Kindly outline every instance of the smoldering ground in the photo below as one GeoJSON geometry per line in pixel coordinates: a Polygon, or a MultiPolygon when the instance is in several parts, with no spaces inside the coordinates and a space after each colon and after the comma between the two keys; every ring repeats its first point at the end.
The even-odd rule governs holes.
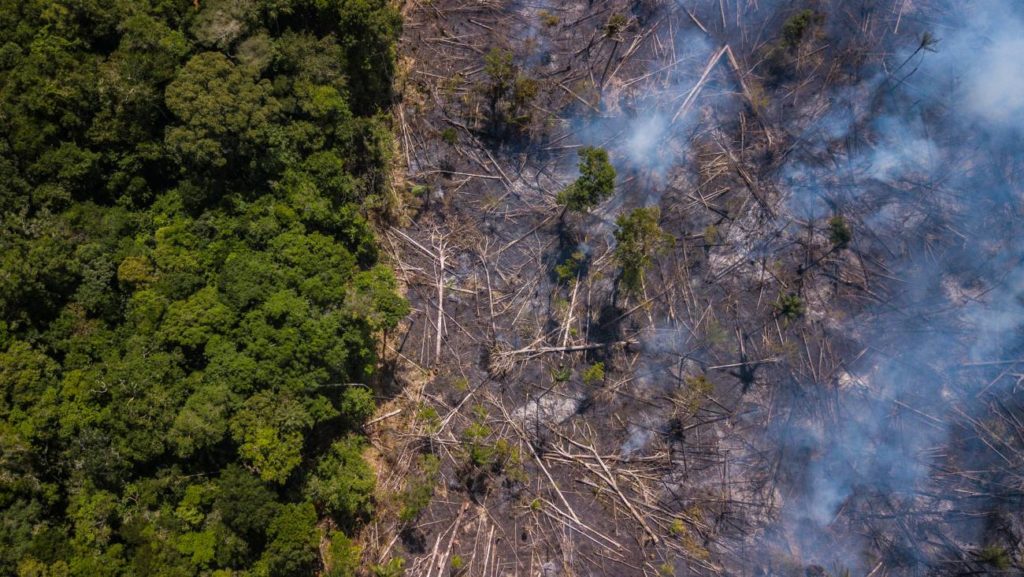
{"type": "MultiPolygon", "coordinates": [[[[417,43],[431,46],[423,78],[451,79],[456,68],[478,86],[427,85],[421,115],[407,129],[412,164],[431,168],[442,153],[454,167],[441,182],[447,197],[408,232],[424,249],[394,237],[419,317],[402,354],[470,383],[466,389],[445,391],[438,411],[450,424],[436,444],[458,461],[461,429],[486,423],[502,440],[522,448],[531,482],[495,481],[470,499],[487,509],[475,531],[515,534],[523,543],[486,554],[521,573],[540,566],[589,575],[722,574],[952,574],[989,571],[985,548],[1000,547],[1012,557],[1021,537],[1021,397],[1016,385],[1021,355],[1019,138],[1016,46],[1021,15],[1011,2],[700,0],[489,5],[468,10],[442,1],[423,8],[417,43]],[[477,142],[481,59],[496,44],[515,52],[520,75],[536,78],[540,89],[528,134],[513,143],[477,142]],[[614,217],[632,207],[659,205],[663,227],[678,240],[648,271],[646,295],[625,299],[615,296],[614,217]],[[616,196],[575,222],[575,244],[563,247],[553,196],[575,178],[575,149],[585,145],[606,147],[619,174],[616,196]],[[479,366],[496,340],[522,352],[499,375],[479,366]],[[587,261],[571,284],[557,280],[552,270],[578,249],[587,261]],[[441,128],[451,128],[449,148],[416,139],[441,128]],[[610,36],[606,26],[613,14],[631,15],[624,30],[610,36]],[[578,374],[603,362],[604,378],[584,383],[578,374]],[[489,416],[468,414],[477,402],[486,403],[489,416]],[[689,111],[680,108],[698,85],[701,89],[689,111]],[[435,57],[456,46],[459,60],[435,57]]],[[[429,542],[450,543],[442,528],[460,524],[454,488],[421,523],[429,542]]],[[[486,539],[448,547],[464,556],[483,552],[486,539]]]]}
{"type": "Polygon", "coordinates": [[[827,419],[798,418],[774,426],[782,446],[800,459],[790,472],[797,481],[783,509],[785,528],[778,536],[806,559],[828,566],[870,571],[880,559],[879,536],[899,543],[900,566],[939,571],[943,561],[932,541],[940,537],[974,550],[1002,540],[978,523],[955,524],[952,518],[978,516],[1020,501],[1024,468],[1020,453],[972,448],[971,456],[961,452],[970,429],[963,420],[984,419],[993,400],[1019,404],[1021,391],[999,362],[1019,357],[1024,323],[1021,228],[1022,193],[1017,177],[1024,155],[1020,140],[1023,66],[1016,55],[1024,33],[1021,6],[1011,2],[919,3],[903,23],[917,35],[892,39],[892,55],[860,85],[835,89],[834,107],[804,131],[808,154],[785,168],[792,211],[819,221],[835,214],[855,215],[854,229],[897,256],[889,265],[899,283],[893,301],[864,311],[845,325],[866,351],[850,368],[856,383],[840,389],[827,419]],[[979,495],[967,506],[945,473],[961,459],[986,464],[985,472],[1000,471],[1015,480],[1006,489],[979,495]],[[865,520],[878,501],[895,502],[916,533],[906,533],[892,520],[865,520]],[[870,108],[850,100],[851,94],[874,103],[870,108]],[[981,370],[989,362],[999,370],[981,370]]]}
{"type": "MultiPolygon", "coordinates": [[[[809,563],[870,572],[884,552],[900,551],[893,563],[916,570],[925,566],[936,570],[942,553],[930,544],[936,532],[970,552],[997,540],[978,522],[956,526],[949,520],[1001,507],[1005,499],[1019,503],[1024,462],[995,450],[983,456],[962,454],[963,418],[982,418],[993,397],[1020,401],[1014,378],[998,371],[963,369],[1018,356],[1024,323],[1021,224],[1022,193],[1016,178],[1024,160],[1021,142],[1024,102],[1024,64],[1016,56],[1024,46],[1022,7],[1012,2],[989,0],[963,3],[932,2],[898,6],[903,33],[884,35],[881,46],[889,55],[857,71],[863,79],[827,87],[829,107],[806,122],[783,123],[801,149],[779,168],[779,180],[791,214],[820,223],[835,215],[850,220],[862,247],[883,248],[895,257],[889,264],[898,284],[889,302],[862,310],[838,329],[864,347],[825,412],[821,407],[787,407],[790,417],[771,423],[772,438],[788,461],[785,473],[791,477],[781,512],[782,525],[766,532],[765,549],[782,548],[809,563]],[[973,501],[967,511],[949,479],[935,473],[961,459],[1001,460],[990,465],[1016,479],[1016,490],[973,501]],[[902,534],[896,522],[871,520],[873,503],[896,501],[917,527],[917,535],[902,534]],[[878,546],[879,535],[900,545],[878,546]],[[933,516],[947,516],[945,523],[932,523],[933,516]]],[[[653,109],[580,121],[582,140],[611,146],[620,170],[646,170],[662,177],[682,163],[687,150],[671,143],[687,126],[673,124],[664,110],[653,109]]],[[[830,37],[856,33],[837,24],[849,3],[818,3],[813,5],[830,37]]],[[[779,2],[751,13],[771,20],[794,11],[796,4],[779,2]]],[[[624,199],[622,203],[658,204],[660,194],[648,192],[644,199],[624,199]]],[[[686,45],[705,57],[713,51],[708,41],[686,45]]],[[[684,95],[688,88],[677,82],[667,90],[684,95]]],[[[733,102],[709,100],[705,105],[722,107],[733,102]]],[[[864,2],[860,9],[876,8],[879,3],[864,2]]]]}

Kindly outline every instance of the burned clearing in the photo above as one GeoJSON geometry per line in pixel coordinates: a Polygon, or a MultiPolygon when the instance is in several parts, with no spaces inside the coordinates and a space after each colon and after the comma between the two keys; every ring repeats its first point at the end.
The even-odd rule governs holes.
{"type": "Polygon", "coordinates": [[[386,345],[401,389],[371,428],[379,455],[381,515],[366,532],[368,561],[380,564],[401,556],[410,575],[830,575],[1011,574],[1020,570],[1024,529],[1024,408],[1021,315],[1020,95],[1005,96],[1005,41],[1023,20],[1009,2],[895,1],[610,1],[546,3],[431,1],[406,5],[401,88],[395,123],[415,215],[383,239],[415,312],[386,345]],[[605,151],[616,175],[610,196],[601,192],[608,175],[596,151],[605,151]]]}

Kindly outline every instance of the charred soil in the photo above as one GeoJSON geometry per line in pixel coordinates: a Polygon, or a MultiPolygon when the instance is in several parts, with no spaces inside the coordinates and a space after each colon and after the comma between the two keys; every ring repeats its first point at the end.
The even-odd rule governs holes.
{"type": "Polygon", "coordinates": [[[1010,243],[1020,232],[1018,174],[1022,151],[1004,146],[991,155],[993,133],[965,120],[955,92],[923,95],[943,70],[929,68],[935,32],[954,36],[964,8],[953,2],[600,1],[543,3],[437,0],[406,4],[401,93],[395,124],[417,211],[410,226],[391,228],[385,240],[415,312],[389,346],[413,385],[402,394],[406,419],[377,436],[396,473],[382,488],[390,512],[377,519],[369,554],[377,562],[404,556],[409,575],[846,575],[966,574],[1020,569],[1024,440],[1018,328],[1006,318],[1020,312],[1012,282],[1020,261],[1010,243]],[[617,172],[614,195],[589,211],[565,211],[555,199],[577,176],[578,150],[585,145],[606,149],[617,172]],[[654,206],[663,234],[636,288],[623,283],[617,216],[654,206]],[[997,182],[1002,194],[970,195],[997,182]]]}

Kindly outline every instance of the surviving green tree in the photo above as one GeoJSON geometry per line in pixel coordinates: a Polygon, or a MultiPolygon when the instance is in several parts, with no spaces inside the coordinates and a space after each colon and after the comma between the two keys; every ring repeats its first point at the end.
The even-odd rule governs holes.
{"type": "Polygon", "coordinates": [[[573,183],[558,193],[556,201],[570,210],[578,212],[588,212],[605,200],[612,196],[614,190],[616,175],[615,167],[610,163],[608,152],[602,148],[587,146],[579,149],[578,154],[579,159],[578,166],[580,175],[573,183]]]}
{"type": "Polygon", "coordinates": [[[660,208],[654,207],[638,208],[618,216],[616,220],[617,228],[614,235],[617,244],[614,253],[615,259],[622,270],[621,283],[626,293],[639,294],[643,291],[645,274],[654,262],[654,257],[674,244],[674,239],[662,230],[659,224],[660,216],[660,208]]]}

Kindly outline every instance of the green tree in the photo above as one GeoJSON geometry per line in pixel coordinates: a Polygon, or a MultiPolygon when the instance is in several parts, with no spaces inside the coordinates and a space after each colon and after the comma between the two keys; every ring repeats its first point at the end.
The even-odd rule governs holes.
{"type": "Polygon", "coordinates": [[[345,387],[345,389],[341,396],[340,407],[341,413],[349,424],[353,429],[362,425],[373,413],[376,407],[372,392],[366,387],[355,386],[345,387]]]}
{"type": "Polygon", "coordinates": [[[267,531],[269,542],[256,568],[255,575],[266,575],[270,577],[288,577],[315,574],[318,558],[319,532],[316,527],[317,516],[313,505],[308,503],[282,505],[281,511],[271,523],[267,531]]]}
{"type": "Polygon", "coordinates": [[[356,545],[342,531],[333,531],[331,535],[328,553],[326,577],[355,577],[360,567],[362,550],[356,545]]]}
{"type": "Polygon", "coordinates": [[[258,81],[219,52],[207,52],[193,56],[166,89],[166,102],[169,109],[180,121],[180,125],[169,127],[166,134],[167,145],[183,164],[183,170],[209,176],[216,170],[228,170],[235,174],[266,174],[266,150],[272,146],[272,126],[280,120],[280,105],[273,96],[271,82],[264,80],[258,81]]]}
{"type": "Polygon", "coordinates": [[[592,209],[612,195],[614,191],[616,172],[609,160],[609,156],[606,149],[586,146],[578,150],[579,161],[578,166],[580,175],[573,183],[557,194],[557,202],[570,210],[581,212],[586,212],[592,209]]]}
{"type": "Polygon", "coordinates": [[[327,454],[321,457],[309,482],[308,493],[312,500],[333,516],[345,527],[370,515],[373,509],[372,496],[375,480],[372,470],[362,457],[365,444],[358,436],[350,435],[333,444],[327,454]]]}
{"type": "Polygon", "coordinates": [[[160,335],[161,339],[169,343],[191,347],[203,347],[214,334],[221,334],[224,329],[231,326],[234,320],[232,310],[221,302],[216,287],[204,287],[186,300],[173,302],[168,308],[161,324],[160,335]]]}
{"type": "Polygon", "coordinates": [[[172,427],[168,433],[168,437],[177,454],[183,457],[189,457],[199,451],[213,448],[224,440],[228,432],[228,417],[230,410],[237,405],[237,397],[232,393],[227,385],[222,383],[201,385],[199,389],[190,395],[175,417],[172,427]]]}
{"type": "Polygon", "coordinates": [[[778,299],[774,305],[777,314],[790,321],[795,320],[804,314],[805,308],[803,301],[797,294],[793,293],[782,295],[780,294],[778,299]]]}
{"type": "Polygon", "coordinates": [[[392,81],[395,70],[396,43],[401,30],[401,19],[395,5],[387,0],[333,0],[336,6],[338,27],[345,32],[341,43],[346,52],[347,70],[349,78],[359,78],[361,82],[351,85],[351,96],[355,111],[364,114],[372,113],[390,102],[392,81]]]}
{"type": "Polygon", "coordinates": [[[820,15],[810,9],[805,9],[796,13],[785,21],[782,28],[783,44],[787,47],[792,48],[798,46],[804,39],[811,26],[821,19],[820,15]]]}
{"type": "Polygon", "coordinates": [[[527,125],[530,119],[530,105],[539,90],[538,82],[522,73],[520,67],[516,65],[513,52],[493,47],[484,59],[485,64],[484,71],[487,76],[487,81],[482,88],[489,112],[488,117],[490,131],[492,136],[504,136],[511,129],[519,130],[527,125]]]}
{"type": "Polygon", "coordinates": [[[277,495],[267,487],[265,483],[237,464],[230,464],[223,469],[217,481],[213,495],[212,508],[227,526],[239,534],[255,543],[260,542],[260,537],[264,535],[281,506],[277,499],[277,495]]]}
{"type": "Polygon", "coordinates": [[[844,217],[837,215],[829,219],[828,224],[830,241],[836,249],[841,249],[846,247],[852,239],[853,234],[850,226],[844,217]]]}
{"type": "Polygon", "coordinates": [[[484,71],[488,78],[488,82],[485,89],[489,106],[491,111],[490,115],[492,119],[497,117],[499,104],[512,90],[516,74],[516,69],[514,63],[514,57],[511,51],[493,47],[484,58],[484,71]]]}
{"type": "Polygon", "coordinates": [[[262,480],[277,483],[284,483],[290,474],[301,463],[304,435],[315,424],[315,419],[301,403],[287,395],[277,395],[264,391],[251,397],[244,402],[239,412],[232,418],[230,426],[233,437],[239,445],[239,455],[256,470],[262,480]]]}
{"type": "Polygon", "coordinates": [[[654,257],[674,244],[674,239],[662,230],[659,224],[661,210],[657,207],[635,209],[628,213],[620,215],[616,220],[617,229],[614,234],[617,245],[614,253],[616,261],[622,269],[621,283],[627,293],[639,294],[643,291],[645,274],[652,264],[654,257]]]}
{"type": "Polygon", "coordinates": [[[14,340],[0,356],[0,408],[0,415],[7,417],[12,409],[30,409],[37,403],[48,387],[56,383],[59,368],[57,363],[28,343],[14,340]]]}
{"type": "Polygon", "coordinates": [[[353,286],[347,300],[350,310],[361,318],[365,318],[373,331],[387,331],[396,328],[401,320],[407,316],[410,310],[408,302],[397,294],[397,283],[391,270],[383,266],[377,266],[367,271],[361,272],[353,279],[353,286]]]}

